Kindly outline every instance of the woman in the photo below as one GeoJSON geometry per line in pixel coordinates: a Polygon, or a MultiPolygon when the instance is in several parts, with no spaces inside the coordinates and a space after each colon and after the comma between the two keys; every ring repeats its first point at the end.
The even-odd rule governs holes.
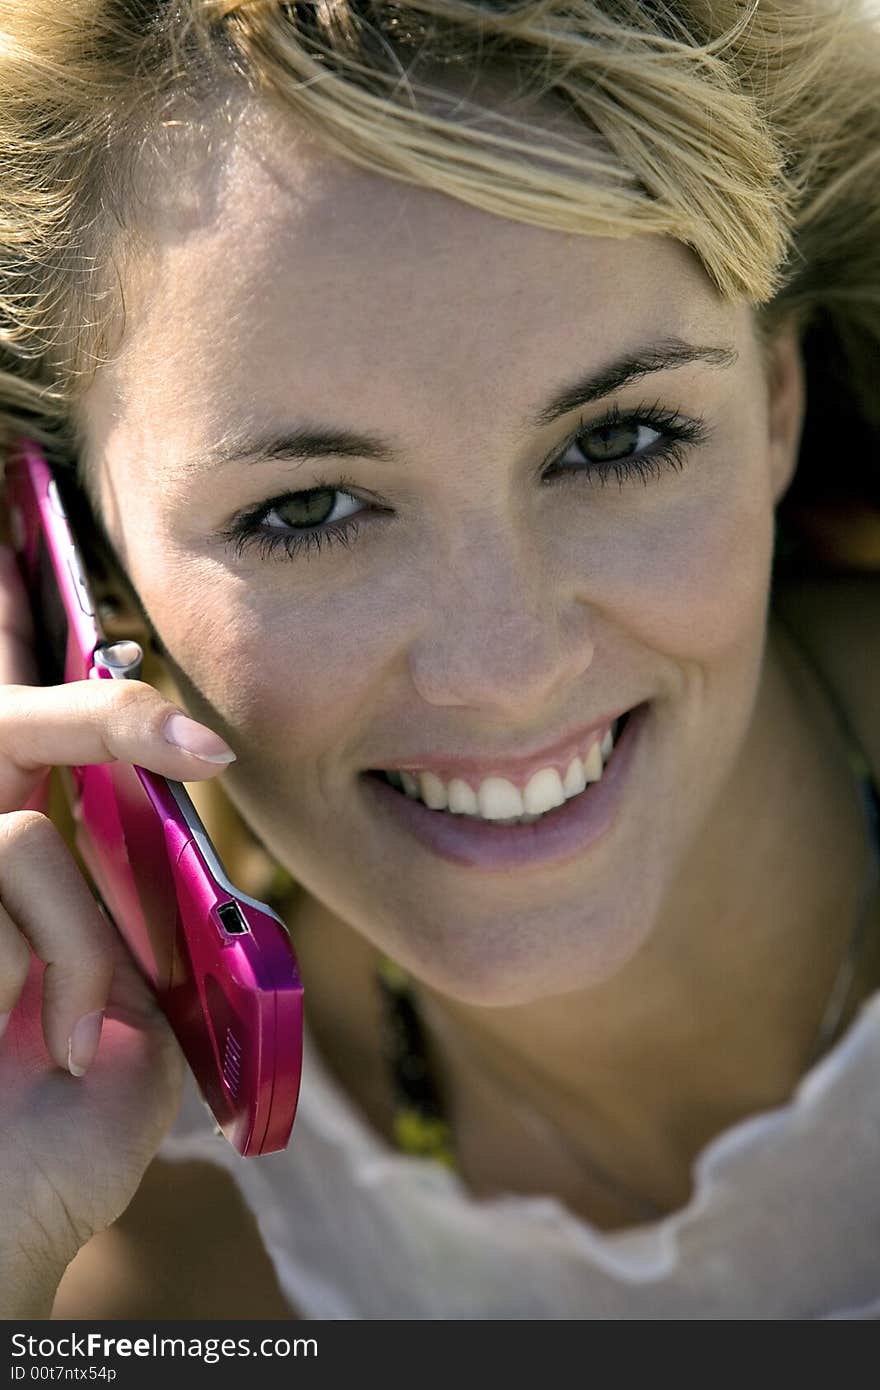
{"type": "Polygon", "coordinates": [[[877,580],[812,569],[822,516],[876,515],[878,236],[876,24],[854,0],[751,6],[388,4],[283,5],[189,0],[172,7],[91,0],[61,24],[32,4],[11,5],[3,77],[5,419],[8,438],[30,432],[76,472],[107,543],[106,610],[127,596],[155,652],[142,684],[85,694],[34,689],[22,596],[8,565],[3,745],[5,1098],[1,1174],[13,1315],[368,1317],[871,1317],[880,1306],[876,1239],[880,943],[874,786],[879,764],[877,580]],[[21,807],[45,765],[119,756],[188,781],[237,883],[274,898],[289,924],[307,989],[308,1035],[300,1109],[288,1151],[243,1162],[210,1129],[174,1045],[140,980],[105,926],[58,831],[21,807]],[[235,751],[218,800],[217,768],[161,740],[170,700],[235,751]],[[16,884],[40,882],[39,912],[16,884]]]}

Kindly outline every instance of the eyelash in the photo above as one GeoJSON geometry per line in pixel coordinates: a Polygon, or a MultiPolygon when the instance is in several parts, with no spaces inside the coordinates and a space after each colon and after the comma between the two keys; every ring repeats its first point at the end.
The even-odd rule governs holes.
{"type": "MultiPolygon", "coordinates": [[[[687,448],[703,445],[711,433],[701,415],[691,418],[666,410],[656,401],[652,405],[623,413],[616,403],[601,419],[586,422],[582,419],[562,447],[553,453],[557,461],[585,436],[602,429],[627,425],[646,425],[666,436],[650,447],[654,451],[603,463],[594,461],[581,468],[565,466],[566,482],[594,483],[597,478],[603,487],[613,474],[620,488],[633,477],[639,477],[645,486],[668,468],[681,472],[686,465],[687,448]]],[[[349,549],[359,532],[358,519],[347,519],[329,526],[289,533],[263,531],[258,524],[268,513],[294,498],[323,490],[345,493],[356,485],[350,477],[338,476],[332,480],[318,480],[312,488],[297,492],[288,492],[274,498],[238,518],[232,526],[220,534],[239,558],[254,545],[259,546],[260,559],[270,558],[283,545],[288,559],[304,553],[307,559],[338,542],[349,549]]],[[[352,493],[353,500],[361,500],[352,493]]]]}

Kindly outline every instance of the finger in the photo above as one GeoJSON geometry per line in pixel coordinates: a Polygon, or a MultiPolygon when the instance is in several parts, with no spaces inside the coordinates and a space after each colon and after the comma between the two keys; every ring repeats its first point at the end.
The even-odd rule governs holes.
{"type": "Polygon", "coordinates": [[[147,683],[135,680],[86,680],[45,687],[16,684],[0,686],[0,811],[16,809],[27,800],[26,790],[46,767],[99,764],[117,760],[137,765],[174,780],[200,780],[214,775],[236,757],[222,738],[182,713],[180,708],[147,683]]]}
{"type": "Polygon", "coordinates": [[[18,811],[0,817],[0,1013],[12,1012],[28,977],[31,950],[44,962],[42,1022],[48,1051],[58,1065],[68,1069],[73,1048],[72,1064],[87,1065],[98,1043],[100,1018],[106,1006],[114,970],[115,957],[109,924],[105,921],[67,846],[50,820],[36,812],[18,811]],[[79,1021],[90,1019],[92,1024],[76,1033],[79,1021]]]}

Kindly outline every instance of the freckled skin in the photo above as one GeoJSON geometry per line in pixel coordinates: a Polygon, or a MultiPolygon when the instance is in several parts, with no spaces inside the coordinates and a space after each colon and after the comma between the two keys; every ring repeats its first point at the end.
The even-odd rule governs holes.
{"type": "MultiPolygon", "coordinates": [[[[731,970],[747,981],[752,951],[771,910],[755,913],[755,880],[741,871],[766,830],[752,810],[784,804],[768,750],[784,728],[787,695],[765,636],[775,507],[792,477],[804,404],[795,335],[780,337],[772,382],[764,380],[748,304],[724,305],[690,249],[669,239],[573,237],[499,219],[432,192],[379,178],[336,160],[266,113],[244,122],[220,164],[204,168],[204,215],[186,215],[157,199],[127,295],[127,327],[118,360],[101,371],[82,408],[83,435],[97,464],[106,523],[192,713],[227,738],[239,755],[224,784],[262,840],[340,927],[391,953],[438,995],[462,1028],[494,1029],[496,1041],[514,1060],[524,1038],[541,1036],[548,1074],[571,1083],[573,1019],[649,1038],[665,1000],[686,998],[695,960],[705,963],[717,1004],[731,970]],[[425,747],[472,753],[548,742],[600,712],[654,700],[637,789],[606,842],[570,865],[517,875],[483,875],[444,863],[404,835],[375,823],[356,785],[357,772],[425,747]],[[563,383],[625,350],[673,334],[701,343],[734,343],[740,358],[731,370],[695,364],[632,384],[617,397],[623,411],[654,403],[706,421],[713,434],[681,471],[606,485],[541,478],[543,461],[577,426],[578,413],[539,431],[525,421],[563,383]],[[345,474],[366,508],[358,538],[307,558],[234,556],[217,534],[238,511],[345,474]],[[199,449],[240,423],[290,427],[302,421],[378,434],[397,443],[401,465],[357,459],[202,468],[199,449]],[[753,925],[731,942],[723,927],[744,917],[753,925]]],[[[610,402],[586,409],[586,429],[610,402]]]]}

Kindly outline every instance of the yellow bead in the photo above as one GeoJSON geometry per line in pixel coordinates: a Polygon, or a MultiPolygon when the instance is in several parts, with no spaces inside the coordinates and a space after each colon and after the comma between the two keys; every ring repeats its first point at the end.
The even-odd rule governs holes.
{"type": "Polygon", "coordinates": [[[384,954],[379,957],[378,972],[382,980],[391,988],[398,991],[406,989],[409,984],[409,976],[405,969],[390,957],[384,954]]]}

